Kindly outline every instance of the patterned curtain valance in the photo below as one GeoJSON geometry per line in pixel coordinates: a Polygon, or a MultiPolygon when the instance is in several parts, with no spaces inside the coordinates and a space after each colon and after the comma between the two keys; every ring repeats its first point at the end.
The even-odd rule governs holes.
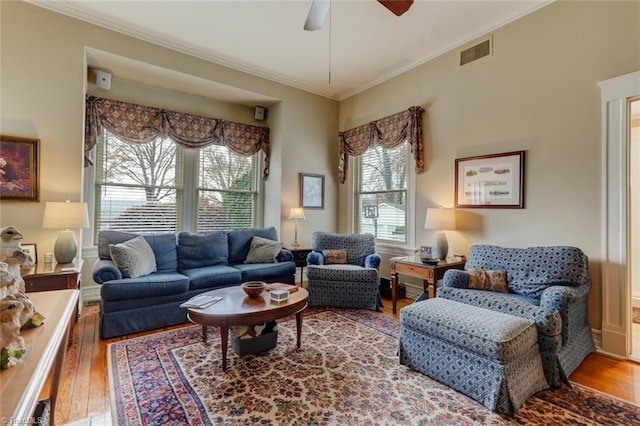
{"type": "Polygon", "coordinates": [[[269,128],[255,126],[145,106],[90,96],[86,97],[85,149],[85,166],[93,165],[94,150],[98,137],[100,127],[104,127],[124,141],[131,143],[147,143],[158,137],[168,137],[176,143],[187,148],[203,147],[212,144],[223,145],[239,155],[250,156],[261,150],[264,154],[263,179],[266,179],[269,173],[270,151],[269,136],[269,128]]]}
{"type": "Polygon", "coordinates": [[[405,141],[409,141],[416,164],[416,173],[424,173],[422,124],[422,116],[425,110],[419,106],[413,106],[409,109],[343,132],[339,132],[339,182],[344,183],[346,179],[348,155],[358,156],[364,153],[368,148],[379,145],[389,149],[399,145],[405,141]]]}

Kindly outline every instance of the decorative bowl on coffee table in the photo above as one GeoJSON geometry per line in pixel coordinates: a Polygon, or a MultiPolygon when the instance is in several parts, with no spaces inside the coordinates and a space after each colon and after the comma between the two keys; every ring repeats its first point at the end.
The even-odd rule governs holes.
{"type": "Polygon", "coordinates": [[[259,297],[263,292],[266,286],[266,283],[261,281],[249,281],[242,284],[241,286],[244,291],[248,296],[252,298],[259,297]]]}

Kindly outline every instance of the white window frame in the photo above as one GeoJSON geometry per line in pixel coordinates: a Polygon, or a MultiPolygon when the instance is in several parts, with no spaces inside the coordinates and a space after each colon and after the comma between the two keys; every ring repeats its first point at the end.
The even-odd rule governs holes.
{"type": "MultiPolygon", "coordinates": [[[[196,232],[197,218],[197,211],[193,208],[196,197],[196,188],[198,184],[199,149],[183,149],[183,194],[182,221],[177,224],[177,232],[185,231],[190,232],[196,232]]],[[[261,178],[264,153],[260,151],[255,154],[255,186],[257,194],[254,211],[253,224],[257,227],[262,226],[262,218],[264,202],[264,182],[261,178]]],[[[83,178],[83,198],[87,205],[90,218],[95,218],[96,206],[95,186],[96,182],[96,166],[84,167],[83,178]]],[[[97,242],[94,242],[95,220],[91,219],[90,228],[83,230],[82,237],[83,257],[97,257],[97,242]]]]}
{"type": "MultiPolygon", "coordinates": [[[[416,200],[416,184],[415,161],[411,153],[411,149],[409,146],[407,155],[408,167],[407,166],[406,219],[406,243],[393,243],[386,240],[376,240],[377,251],[401,254],[403,255],[412,254],[415,246],[416,220],[415,210],[416,200]]],[[[349,215],[348,228],[348,232],[356,232],[359,212],[356,211],[357,203],[356,196],[358,188],[360,171],[360,157],[348,157],[350,173],[347,174],[347,183],[349,190],[349,195],[347,198],[347,210],[349,215]]]]}

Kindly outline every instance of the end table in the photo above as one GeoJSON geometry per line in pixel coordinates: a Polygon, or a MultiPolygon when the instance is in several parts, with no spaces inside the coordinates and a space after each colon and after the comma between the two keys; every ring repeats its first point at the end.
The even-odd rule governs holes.
{"type": "Polygon", "coordinates": [[[291,251],[294,257],[294,261],[296,265],[296,267],[300,267],[300,285],[303,281],[303,273],[304,267],[308,265],[306,261],[307,255],[313,250],[309,248],[293,248],[285,247],[285,249],[291,251]]]}
{"type": "Polygon", "coordinates": [[[396,313],[397,307],[397,296],[398,278],[399,274],[420,278],[422,279],[424,291],[428,292],[429,298],[435,297],[435,289],[437,281],[442,278],[445,272],[450,269],[464,270],[465,261],[451,261],[443,260],[436,264],[431,264],[423,263],[418,256],[409,256],[407,257],[395,257],[390,259],[391,265],[391,285],[393,313],[396,313]]]}

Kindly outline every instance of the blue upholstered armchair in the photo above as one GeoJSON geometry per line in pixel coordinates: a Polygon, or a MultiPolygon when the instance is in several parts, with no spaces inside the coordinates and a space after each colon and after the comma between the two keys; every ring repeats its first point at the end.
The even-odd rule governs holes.
{"type": "Polygon", "coordinates": [[[579,248],[562,246],[519,248],[507,248],[489,245],[474,245],[470,249],[464,271],[447,270],[443,278],[443,286],[437,290],[437,296],[529,319],[536,323],[539,343],[546,378],[551,386],[557,386],[564,382],[568,384],[568,377],[589,353],[595,350],[590,327],[587,320],[587,295],[592,285],[589,274],[587,257],[579,248]],[[470,269],[506,271],[507,293],[470,288],[470,269]]]}
{"type": "Polygon", "coordinates": [[[380,256],[376,253],[375,238],[372,234],[341,234],[322,232],[314,232],[312,242],[312,250],[307,257],[307,269],[309,300],[309,306],[326,306],[346,308],[360,308],[378,310],[380,306],[379,281],[379,274],[380,256]]]}

